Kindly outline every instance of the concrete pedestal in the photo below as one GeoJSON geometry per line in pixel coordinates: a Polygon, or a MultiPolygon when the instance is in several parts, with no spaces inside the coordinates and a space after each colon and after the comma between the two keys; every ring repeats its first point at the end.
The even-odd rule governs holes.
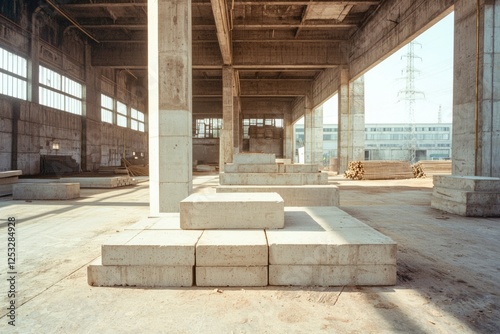
{"type": "Polygon", "coordinates": [[[500,178],[490,177],[464,176],[452,176],[434,175],[434,185],[431,206],[436,209],[463,216],[480,217],[500,217],[500,178]]]}
{"type": "Polygon", "coordinates": [[[18,183],[13,186],[13,200],[64,200],[78,198],[80,197],[80,187],[79,183],[18,183]]]}
{"type": "Polygon", "coordinates": [[[13,171],[8,171],[0,172],[0,196],[4,196],[11,195],[13,192],[13,185],[18,182],[18,177],[23,174],[21,170],[11,170],[13,171]]]}

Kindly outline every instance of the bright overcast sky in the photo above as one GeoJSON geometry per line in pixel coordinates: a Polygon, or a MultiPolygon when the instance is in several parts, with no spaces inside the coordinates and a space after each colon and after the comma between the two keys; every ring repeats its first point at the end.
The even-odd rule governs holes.
{"type": "MultiPolygon", "coordinates": [[[[416,123],[437,123],[440,106],[442,123],[448,123],[452,121],[453,65],[453,13],[452,13],[430,28],[415,39],[414,54],[421,58],[415,58],[414,68],[420,72],[415,72],[415,90],[423,92],[426,98],[416,100],[414,118],[416,123]]],[[[409,115],[406,102],[398,97],[398,91],[405,89],[406,83],[404,70],[407,63],[407,45],[403,47],[365,74],[365,123],[409,123],[409,115]]],[[[324,124],[337,124],[337,95],[324,104],[324,124]]]]}

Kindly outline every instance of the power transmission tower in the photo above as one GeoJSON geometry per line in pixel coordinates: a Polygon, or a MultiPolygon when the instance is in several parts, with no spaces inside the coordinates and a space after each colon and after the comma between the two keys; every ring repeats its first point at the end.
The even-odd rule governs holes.
{"type": "Polygon", "coordinates": [[[443,106],[439,105],[438,116],[438,123],[442,123],[442,107],[443,106]]]}
{"type": "Polygon", "coordinates": [[[402,71],[405,75],[406,84],[405,89],[399,91],[398,97],[406,102],[410,131],[409,135],[406,139],[406,145],[409,153],[408,160],[412,163],[416,163],[416,151],[417,143],[415,129],[415,108],[416,100],[420,98],[425,98],[424,92],[416,90],[415,85],[415,80],[416,74],[420,72],[414,65],[416,59],[423,59],[415,54],[415,45],[422,45],[412,40],[407,47],[407,54],[401,57],[406,57],[406,68],[402,71]]]}

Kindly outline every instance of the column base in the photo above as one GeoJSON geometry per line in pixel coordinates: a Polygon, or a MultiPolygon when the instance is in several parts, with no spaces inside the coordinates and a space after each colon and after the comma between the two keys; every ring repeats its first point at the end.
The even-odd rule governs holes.
{"type": "Polygon", "coordinates": [[[469,176],[451,176],[435,175],[433,180],[434,185],[431,203],[432,207],[443,211],[463,216],[476,217],[500,217],[500,178],[491,177],[469,176]]]}

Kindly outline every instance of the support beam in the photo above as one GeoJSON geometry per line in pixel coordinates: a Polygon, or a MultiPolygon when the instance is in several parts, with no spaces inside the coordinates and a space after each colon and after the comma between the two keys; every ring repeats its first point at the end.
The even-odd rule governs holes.
{"type": "Polygon", "coordinates": [[[211,0],[212,9],[215,21],[218,41],[224,65],[232,65],[231,37],[231,33],[229,25],[229,19],[228,12],[225,0],[211,0]]]}
{"type": "MultiPolygon", "coordinates": [[[[317,43],[297,42],[292,44],[284,42],[280,43],[272,43],[262,42],[260,43],[234,43],[233,52],[233,65],[235,69],[246,68],[321,68],[334,67],[344,64],[346,59],[342,57],[340,42],[324,43],[317,43]]],[[[93,48],[92,59],[92,66],[99,67],[142,68],[147,68],[147,56],[144,50],[145,45],[138,43],[102,43],[93,48]]],[[[193,67],[199,68],[210,67],[220,68],[223,63],[219,46],[217,42],[206,42],[193,44],[193,67]]]]}
{"type": "Polygon", "coordinates": [[[179,212],[179,202],[188,196],[192,190],[192,85],[191,54],[192,50],[191,39],[191,0],[160,1],[148,0],[148,57],[149,125],[150,207],[151,215],[155,216],[162,212],[179,212]]]}
{"type": "Polygon", "coordinates": [[[313,108],[312,103],[312,95],[309,91],[305,96],[304,126],[304,134],[305,156],[305,163],[322,165],[323,147],[323,111],[322,107],[317,108],[313,108]]]}

